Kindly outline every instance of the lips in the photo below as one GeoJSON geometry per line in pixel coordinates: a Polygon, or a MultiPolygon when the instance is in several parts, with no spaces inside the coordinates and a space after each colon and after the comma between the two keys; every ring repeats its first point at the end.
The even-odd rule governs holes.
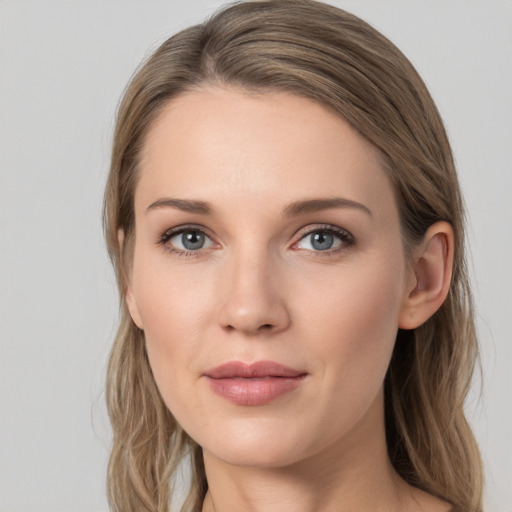
{"type": "Polygon", "coordinates": [[[248,364],[238,361],[232,361],[206,371],[204,375],[208,382],[212,391],[231,402],[238,405],[254,406],[267,404],[275,400],[279,397],[294,390],[300,386],[307,373],[270,361],[260,361],[252,364],[248,364]]]}
{"type": "Polygon", "coordinates": [[[233,361],[221,365],[215,368],[206,371],[204,375],[216,379],[243,378],[287,377],[292,378],[302,375],[305,373],[282,365],[271,361],[260,361],[249,365],[239,361],[233,361]]]}

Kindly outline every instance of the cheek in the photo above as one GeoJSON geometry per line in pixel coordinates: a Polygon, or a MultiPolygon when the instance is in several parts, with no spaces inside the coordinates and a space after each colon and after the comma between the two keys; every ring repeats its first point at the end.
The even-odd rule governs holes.
{"type": "MultiPolygon", "coordinates": [[[[343,403],[342,411],[347,404],[363,408],[370,403],[382,385],[393,349],[398,328],[398,315],[400,308],[403,273],[400,267],[393,268],[386,265],[365,265],[359,269],[353,268],[348,272],[333,277],[323,291],[302,304],[300,308],[305,312],[303,328],[307,333],[306,338],[316,342],[309,345],[318,359],[319,369],[329,389],[335,390],[335,399],[343,403]]],[[[304,292],[299,292],[298,296],[303,296],[304,292]]],[[[325,396],[326,400],[333,398],[325,396]]]]}
{"type": "Polygon", "coordinates": [[[187,382],[196,370],[194,366],[201,343],[204,339],[205,319],[211,299],[206,291],[207,285],[202,278],[193,272],[184,272],[177,268],[172,269],[155,259],[141,257],[140,261],[145,264],[134,265],[133,285],[138,309],[143,324],[149,361],[156,382],[169,409],[174,410],[176,397],[187,396],[187,382]]]}
{"type": "Polygon", "coordinates": [[[198,339],[201,332],[201,326],[210,297],[210,285],[207,278],[207,272],[199,266],[184,262],[180,263],[172,262],[171,257],[165,254],[163,249],[157,251],[152,248],[148,249],[143,246],[134,256],[133,288],[138,310],[141,318],[144,330],[149,338],[157,340],[173,339],[177,340],[184,339],[185,334],[189,344],[198,339]]]}
{"type": "Polygon", "coordinates": [[[350,339],[359,340],[357,347],[375,344],[384,346],[394,342],[398,324],[398,316],[401,296],[400,292],[401,274],[387,270],[382,272],[378,268],[374,270],[370,268],[359,273],[354,272],[345,282],[344,299],[340,314],[340,321],[348,327],[350,339]]]}

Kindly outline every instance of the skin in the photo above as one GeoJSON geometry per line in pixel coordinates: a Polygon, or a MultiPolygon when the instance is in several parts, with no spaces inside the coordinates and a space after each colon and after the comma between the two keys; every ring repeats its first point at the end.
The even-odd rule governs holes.
{"type": "Polygon", "coordinates": [[[344,121],[308,99],[282,93],[257,95],[211,86],[182,95],[165,106],[145,141],[135,199],[136,230],[132,269],[126,300],[134,322],[145,332],[149,361],[164,401],[183,428],[203,449],[209,491],[202,510],[286,512],[449,510],[448,505],[404,483],[394,471],[387,456],[384,425],[383,383],[398,328],[413,328],[428,318],[443,301],[448,289],[453,245],[449,226],[441,222],[430,229],[411,266],[405,259],[396,200],[376,149],[344,121]],[[271,360],[308,373],[298,388],[263,406],[237,406],[212,392],[203,374],[206,370],[232,360],[248,362],[271,360]],[[285,208],[295,201],[336,196],[363,206],[347,205],[283,217],[285,208]],[[182,226],[200,228],[207,234],[205,245],[184,255],[181,235],[161,239],[169,229],[182,226]],[[311,232],[319,233],[327,225],[345,230],[329,250],[321,251],[312,246],[311,232]],[[186,211],[162,202],[170,198],[209,202],[211,213],[186,211]]]}

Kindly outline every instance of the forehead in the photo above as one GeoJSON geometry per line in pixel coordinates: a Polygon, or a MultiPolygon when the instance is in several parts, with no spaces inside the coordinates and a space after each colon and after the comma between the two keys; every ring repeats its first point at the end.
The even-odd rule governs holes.
{"type": "Polygon", "coordinates": [[[376,203],[387,199],[394,203],[391,184],[383,169],[380,152],[345,121],[314,101],[288,93],[268,93],[255,95],[223,88],[211,87],[186,93],[172,100],[164,107],[148,133],[141,158],[139,182],[136,193],[136,201],[148,204],[159,195],[166,195],[218,201],[221,205],[238,197],[264,203],[267,208],[298,197],[339,195],[363,202],[376,203]]]}

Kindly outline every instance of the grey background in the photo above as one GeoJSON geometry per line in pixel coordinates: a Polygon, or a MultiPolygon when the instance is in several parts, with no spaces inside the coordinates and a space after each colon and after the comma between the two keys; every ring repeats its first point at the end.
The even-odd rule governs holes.
{"type": "MultiPolygon", "coordinates": [[[[110,433],[103,403],[103,384],[107,355],[116,326],[117,300],[114,282],[103,244],[100,220],[102,192],[106,176],[115,107],[125,85],[140,60],[173,32],[203,19],[220,1],[98,0],[0,0],[0,512],[106,512],[104,480],[110,433]]],[[[429,86],[445,120],[457,160],[469,214],[469,231],[483,364],[483,391],[472,394],[467,408],[486,462],[488,511],[512,512],[512,201],[512,99],[512,2],[508,0],[441,0],[419,1],[343,0],[330,2],[362,16],[391,38],[415,64],[429,86]]]]}

